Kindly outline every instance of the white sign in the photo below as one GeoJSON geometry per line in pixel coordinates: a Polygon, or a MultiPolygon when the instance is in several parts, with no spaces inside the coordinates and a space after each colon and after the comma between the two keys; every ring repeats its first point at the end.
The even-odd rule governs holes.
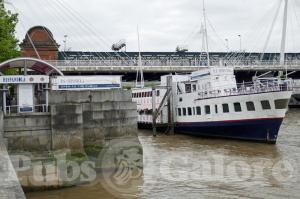
{"type": "Polygon", "coordinates": [[[121,88],[122,77],[120,76],[57,76],[59,77],[55,77],[51,78],[51,89],[54,90],[101,90],[106,89],[121,88]]]}
{"type": "Polygon", "coordinates": [[[45,83],[45,84],[49,83],[49,76],[38,75],[18,76],[12,75],[14,76],[0,76],[0,84],[30,84],[45,83]]]}
{"type": "Polygon", "coordinates": [[[34,85],[32,84],[21,84],[17,86],[18,90],[18,102],[19,112],[33,112],[34,94],[34,85]]]}

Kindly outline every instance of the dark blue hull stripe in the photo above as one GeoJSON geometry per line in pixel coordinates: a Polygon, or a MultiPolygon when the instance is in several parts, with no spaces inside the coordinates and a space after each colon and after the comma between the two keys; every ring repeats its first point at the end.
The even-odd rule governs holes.
{"type": "Polygon", "coordinates": [[[215,122],[207,122],[185,123],[177,123],[175,129],[176,132],[198,136],[225,138],[239,139],[274,143],[277,139],[279,130],[283,120],[282,118],[277,118],[273,119],[267,119],[247,120],[237,121],[215,122]]]}

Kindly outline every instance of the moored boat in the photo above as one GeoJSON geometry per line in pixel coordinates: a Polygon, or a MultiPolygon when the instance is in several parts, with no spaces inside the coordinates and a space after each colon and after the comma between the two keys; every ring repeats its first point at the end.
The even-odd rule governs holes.
{"type": "MultiPolygon", "coordinates": [[[[233,69],[229,67],[208,67],[188,75],[182,76],[180,82],[178,76],[174,76],[173,85],[174,110],[176,109],[174,116],[175,122],[175,132],[200,136],[249,140],[270,143],[276,143],[281,125],[287,111],[290,98],[292,94],[292,87],[288,84],[280,84],[276,81],[269,81],[263,84],[253,83],[249,83],[237,84],[233,69]]],[[[152,89],[133,89],[133,97],[134,101],[138,102],[139,116],[139,124],[152,124],[152,89]]],[[[168,122],[167,113],[167,105],[161,111],[156,123],[165,124],[168,122]]],[[[158,108],[167,89],[159,88],[156,92],[156,108],[158,108]]],[[[164,80],[161,86],[165,86],[164,80]]]]}

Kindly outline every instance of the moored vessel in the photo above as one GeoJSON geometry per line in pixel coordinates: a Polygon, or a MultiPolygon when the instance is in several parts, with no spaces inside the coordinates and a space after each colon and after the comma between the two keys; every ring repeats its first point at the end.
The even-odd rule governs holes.
{"type": "MultiPolygon", "coordinates": [[[[276,143],[281,125],[287,111],[290,98],[292,94],[292,87],[288,84],[280,84],[276,81],[269,81],[263,84],[254,83],[247,83],[237,84],[233,69],[229,67],[208,67],[188,75],[170,77],[172,77],[172,94],[174,106],[174,123],[175,132],[200,136],[248,140],[271,143],[276,143]]],[[[139,115],[139,124],[152,124],[153,118],[152,99],[152,89],[133,89],[133,99],[138,103],[139,115]]],[[[166,124],[169,122],[168,117],[168,108],[166,104],[161,110],[156,122],[160,124],[166,124]]],[[[168,90],[161,88],[154,91],[156,95],[155,109],[157,109],[168,90]]],[[[166,85],[163,80],[161,87],[166,85]]],[[[166,76],[161,78],[166,79],[166,76]]]]}

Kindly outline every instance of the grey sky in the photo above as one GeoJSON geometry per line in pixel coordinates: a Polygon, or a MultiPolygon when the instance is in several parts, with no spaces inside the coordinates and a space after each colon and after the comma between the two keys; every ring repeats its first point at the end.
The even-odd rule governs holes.
{"type": "MultiPolygon", "coordinates": [[[[137,38],[136,27],[139,23],[141,35],[142,51],[174,51],[177,44],[184,44],[189,46],[190,51],[201,51],[201,39],[200,30],[202,15],[202,0],[90,0],[86,1],[78,0],[10,0],[20,15],[20,22],[17,29],[17,34],[20,41],[24,38],[26,30],[35,25],[44,25],[52,31],[57,42],[63,46],[63,36],[68,35],[67,46],[73,50],[98,51],[108,51],[112,43],[125,38],[127,42],[127,51],[137,51],[137,38]]],[[[242,48],[248,50],[261,51],[263,47],[278,5],[281,0],[206,0],[206,6],[209,23],[214,27],[208,26],[209,42],[211,51],[226,51],[225,39],[229,39],[229,47],[233,50],[239,50],[239,34],[242,34],[242,48]]],[[[287,51],[294,52],[300,52],[300,0],[290,0],[287,51]]],[[[267,51],[279,51],[283,7],[278,19],[267,51]]],[[[6,5],[7,9],[16,10],[10,5],[6,5]]]]}

